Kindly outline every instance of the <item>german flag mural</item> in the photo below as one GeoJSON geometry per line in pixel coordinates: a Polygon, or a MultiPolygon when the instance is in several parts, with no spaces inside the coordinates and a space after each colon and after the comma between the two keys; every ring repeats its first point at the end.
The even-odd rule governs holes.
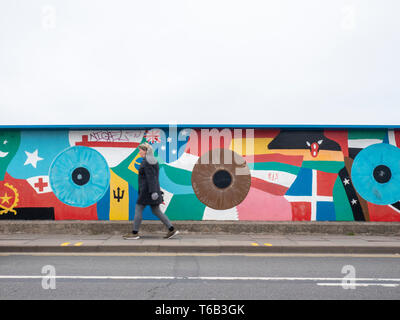
{"type": "MultiPolygon", "coordinates": [[[[171,220],[248,220],[283,221],[400,221],[400,131],[385,129],[340,129],[334,130],[312,129],[278,129],[227,128],[223,129],[179,128],[172,127],[143,130],[4,130],[0,131],[0,219],[18,219],[133,220],[136,201],[138,197],[138,169],[142,160],[138,148],[140,143],[147,142],[152,145],[160,167],[159,179],[164,196],[161,208],[171,220]]],[[[144,219],[156,219],[148,206],[144,212],[144,219]]]]}

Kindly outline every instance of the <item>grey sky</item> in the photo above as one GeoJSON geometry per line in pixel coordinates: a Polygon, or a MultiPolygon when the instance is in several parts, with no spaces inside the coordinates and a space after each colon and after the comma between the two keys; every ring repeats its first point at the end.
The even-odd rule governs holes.
{"type": "Polygon", "coordinates": [[[20,124],[154,124],[174,122],[189,124],[400,124],[400,19],[400,2],[396,0],[166,0],[67,0],[5,0],[0,2],[0,125],[20,124]]]}

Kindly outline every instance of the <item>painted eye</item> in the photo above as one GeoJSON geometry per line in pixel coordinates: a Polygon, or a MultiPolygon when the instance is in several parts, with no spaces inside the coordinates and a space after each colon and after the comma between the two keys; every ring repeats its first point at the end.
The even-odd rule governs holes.
{"type": "Polygon", "coordinates": [[[382,205],[387,205],[397,202],[400,198],[400,168],[398,164],[398,160],[400,156],[400,149],[392,145],[384,143],[379,143],[368,146],[358,153],[353,162],[351,172],[351,176],[353,184],[358,193],[366,200],[375,204],[382,205]]]}
{"type": "Polygon", "coordinates": [[[251,181],[250,170],[242,157],[230,150],[224,149],[214,149],[201,156],[192,171],[192,187],[198,199],[204,204],[211,208],[219,210],[224,210],[232,208],[241,203],[247,195],[250,189],[251,181]],[[241,159],[242,163],[237,163],[237,159],[241,159]]]}
{"type": "Polygon", "coordinates": [[[50,183],[56,197],[62,202],[72,206],[85,207],[92,205],[102,198],[109,186],[110,176],[110,171],[106,161],[100,153],[93,149],[87,147],[75,146],[67,149],[57,156],[50,168],[49,175],[50,183]]]}

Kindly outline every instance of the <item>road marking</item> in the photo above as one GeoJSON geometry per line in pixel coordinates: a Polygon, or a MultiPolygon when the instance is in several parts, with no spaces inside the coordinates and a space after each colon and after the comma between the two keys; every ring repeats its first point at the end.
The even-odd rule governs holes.
{"type": "Polygon", "coordinates": [[[349,286],[347,287],[354,286],[360,286],[364,287],[373,286],[394,287],[400,286],[398,285],[400,284],[384,283],[354,283],[350,284],[344,283],[346,284],[340,283],[317,283],[317,285],[322,286],[339,286],[344,287],[349,286]]]}
{"type": "Polygon", "coordinates": [[[253,246],[259,246],[259,244],[254,242],[250,244],[253,246]]]}
{"type": "Polygon", "coordinates": [[[202,253],[190,252],[186,253],[166,252],[0,252],[0,256],[13,256],[17,255],[40,256],[148,256],[152,257],[165,256],[217,256],[215,257],[224,256],[230,256],[261,257],[310,257],[314,258],[323,257],[335,257],[358,258],[396,258],[396,259],[400,258],[400,254],[386,254],[388,253],[376,254],[362,253],[358,254],[350,253],[232,253],[202,253]]]}
{"type": "MultiPolygon", "coordinates": [[[[72,243],[70,242],[65,242],[61,244],[59,245],[61,246],[68,246],[72,243]]],[[[72,245],[76,246],[80,246],[84,243],[82,242],[78,242],[72,245]]]]}
{"type": "MultiPolygon", "coordinates": [[[[104,276],[100,275],[55,275],[54,279],[71,279],[100,280],[192,280],[215,281],[293,281],[342,281],[344,278],[312,277],[242,277],[230,276],[232,277],[206,276],[193,277],[189,276],[156,276],[152,275],[146,276],[112,276],[108,275],[104,276]]],[[[400,282],[400,278],[346,278],[346,281],[369,281],[372,283],[354,283],[354,285],[362,286],[373,285],[398,286],[400,282]],[[384,283],[386,282],[393,282],[391,283],[384,283]],[[397,282],[399,283],[392,283],[397,282]]],[[[0,275],[0,279],[39,279],[43,278],[43,275],[0,275]]],[[[346,286],[346,284],[333,282],[325,283],[321,282],[316,283],[322,286],[346,286]]]]}
{"type": "Polygon", "coordinates": [[[268,243],[264,243],[265,246],[272,246],[272,244],[268,243]]]}

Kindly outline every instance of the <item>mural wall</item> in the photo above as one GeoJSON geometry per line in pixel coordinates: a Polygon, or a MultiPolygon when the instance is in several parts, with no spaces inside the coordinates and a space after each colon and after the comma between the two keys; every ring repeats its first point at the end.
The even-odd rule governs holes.
{"type": "MultiPolygon", "coordinates": [[[[229,129],[155,128],[146,130],[90,130],[86,131],[66,130],[20,130],[0,131],[0,219],[20,219],[133,220],[135,203],[138,196],[137,173],[142,160],[139,155],[138,144],[146,141],[152,145],[160,165],[160,184],[165,197],[161,208],[171,220],[253,220],[278,221],[400,221],[400,131],[363,129],[351,130],[291,130],[269,129],[229,129]]],[[[143,219],[156,219],[152,214],[150,208],[146,207],[143,219]]]]}

